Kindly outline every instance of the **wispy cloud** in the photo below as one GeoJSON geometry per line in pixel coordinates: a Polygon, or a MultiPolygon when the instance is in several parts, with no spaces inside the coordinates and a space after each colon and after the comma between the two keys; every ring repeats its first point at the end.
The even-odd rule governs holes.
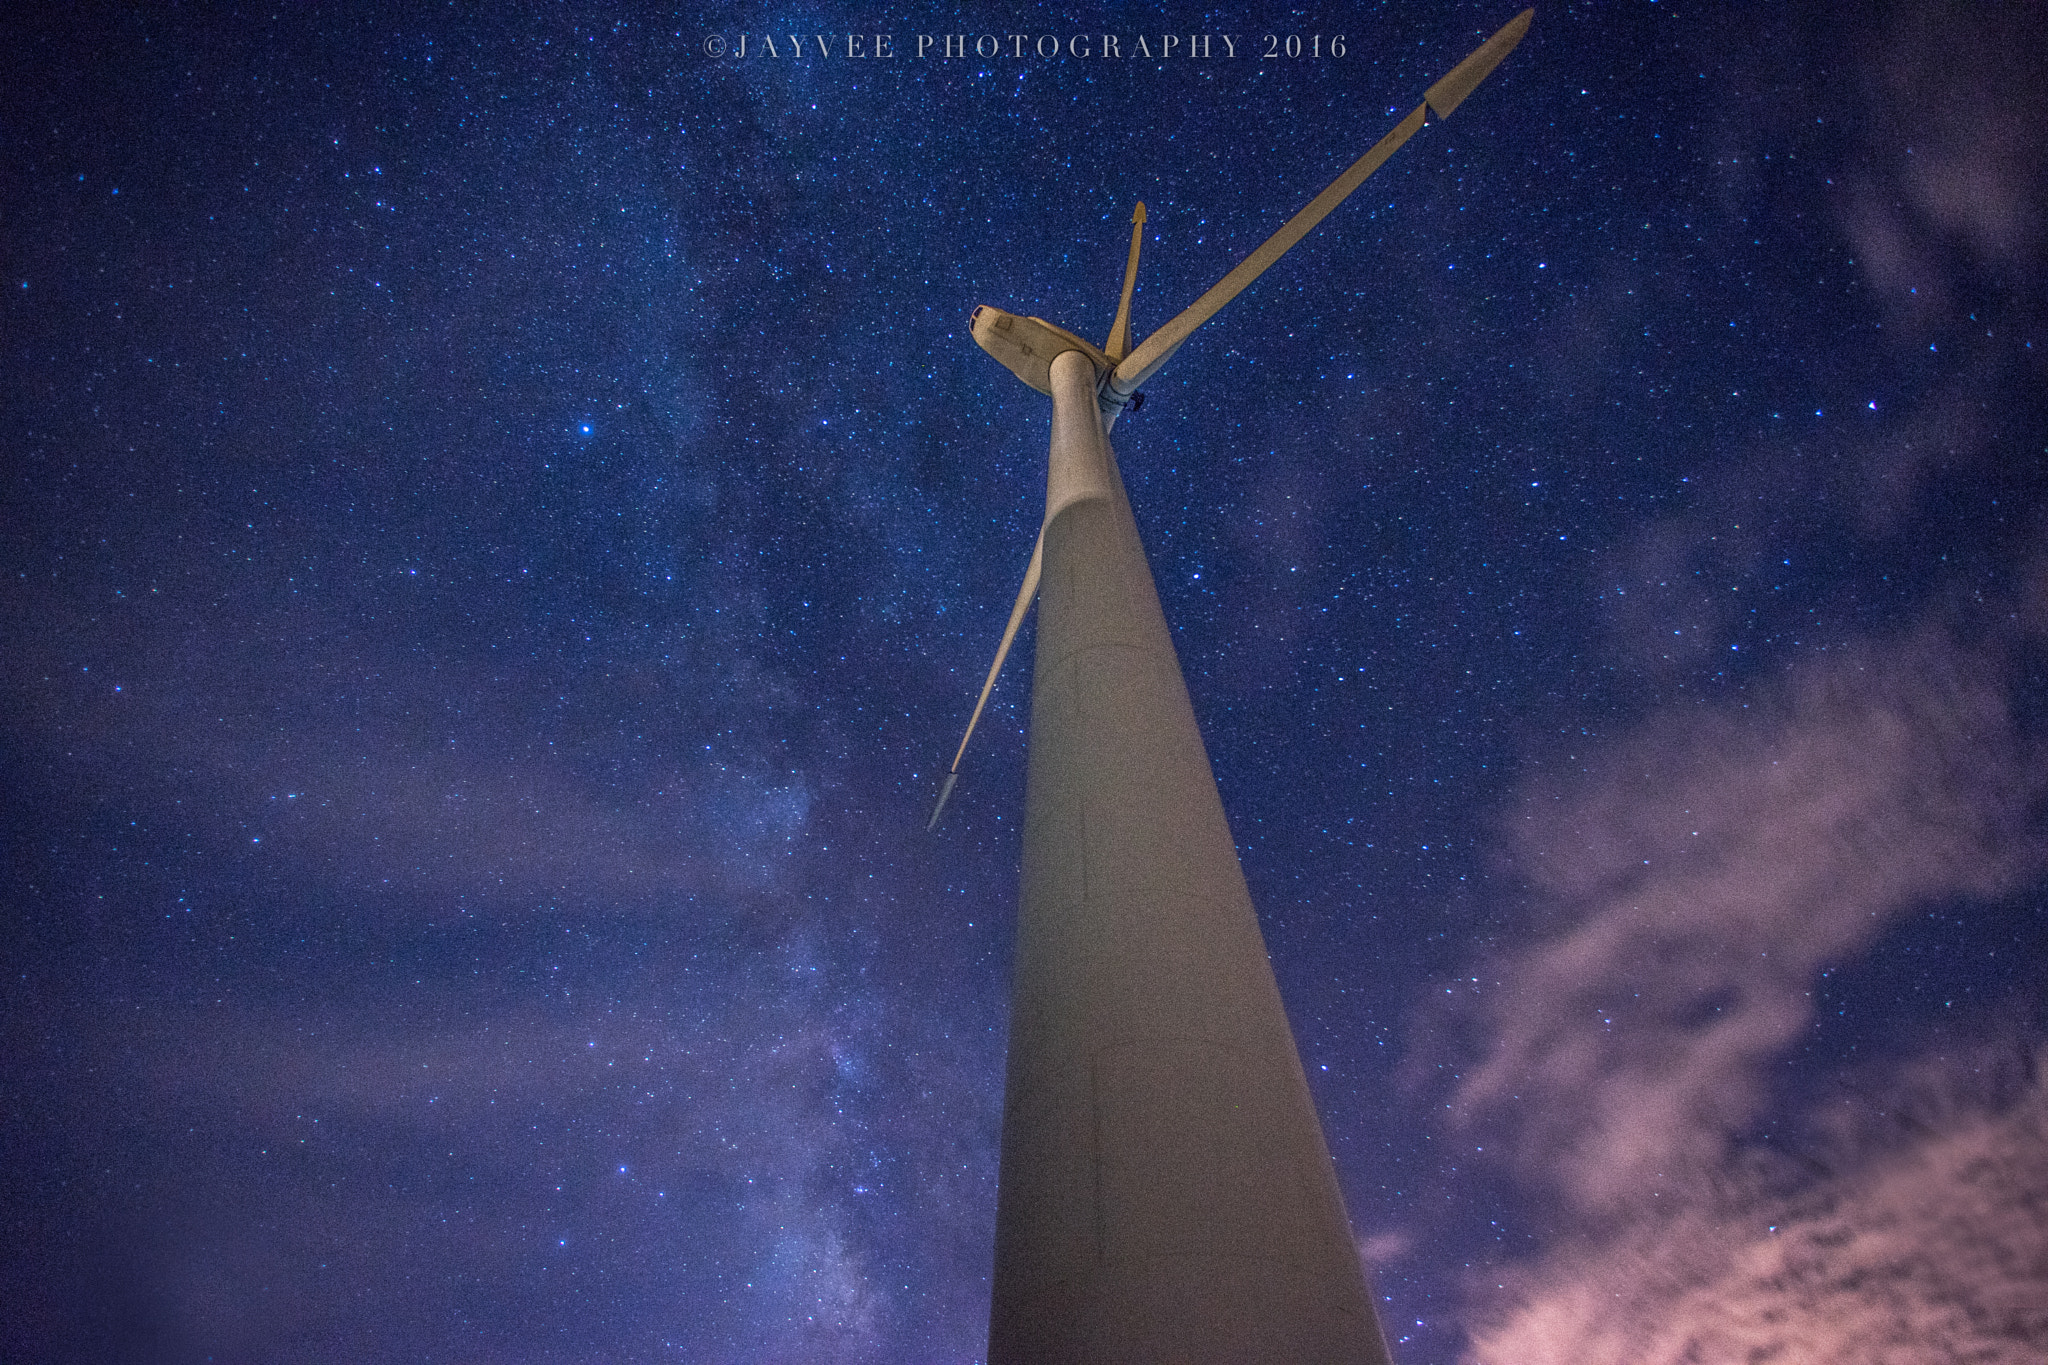
{"type": "Polygon", "coordinates": [[[1589,1242],[1550,1258],[1520,1285],[1517,1308],[1473,1337],[1468,1365],[1660,1365],[1712,1361],[1798,1361],[1808,1365],[1916,1365],[1963,1360],[2009,1365],[2038,1361],[2048,1340],[2048,1100],[2036,1084],[2010,1109],[1969,1116],[1792,1199],[1760,1198],[1711,1211],[1696,1206],[1666,1220],[1631,1224],[1620,1237],[1589,1242]]]}
{"type": "Polygon", "coordinates": [[[1865,276],[1896,308],[1927,313],[1950,301],[1951,285],[1941,252],[1952,246],[1975,264],[2007,269],[2034,269],[2040,233],[2039,196],[2043,180],[2037,136],[2048,102],[2029,54],[2038,40],[2038,18],[2024,12],[1926,5],[1907,8],[1887,22],[1870,26],[1860,67],[1866,116],[1859,131],[1864,171],[1853,181],[1843,218],[1865,276]]]}
{"type": "Polygon", "coordinates": [[[2023,822],[2040,779],[2020,751],[2000,665],[1929,628],[1904,639],[1837,656],[1793,675],[1773,693],[1741,707],[1650,723],[1567,777],[1538,783],[1522,800],[1511,833],[1515,861],[1558,931],[1499,963],[1484,1015],[1491,1044],[1454,1095],[1464,1124],[1510,1132],[1523,1174],[1553,1186],[1579,1211],[1596,1215],[1682,1184],[1713,1161],[1764,1099],[1760,1067],[1808,1025],[1816,973],[1866,947],[1903,914],[1933,898],[1998,895],[2039,866],[2041,850],[2023,822]]]}

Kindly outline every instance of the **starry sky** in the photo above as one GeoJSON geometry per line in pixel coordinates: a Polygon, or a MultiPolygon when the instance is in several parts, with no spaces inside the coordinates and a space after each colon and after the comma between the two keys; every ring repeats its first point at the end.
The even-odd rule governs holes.
{"type": "MultiPolygon", "coordinates": [[[[0,54],[4,882],[0,1355],[51,1360],[973,1362],[983,1354],[1028,708],[1028,626],[936,835],[922,826],[1016,592],[1041,510],[1049,406],[970,342],[966,317],[984,302],[1106,335],[1136,200],[1150,212],[1134,316],[1140,338],[1188,303],[1353,160],[1513,9],[1407,0],[1380,8],[926,7],[883,14],[830,1],[807,8],[51,6],[9,18],[0,54]],[[1002,35],[998,57],[916,57],[917,34],[1002,35]],[[1134,56],[1170,33],[1215,35],[1211,58],[1134,56]]],[[[1178,353],[1114,440],[1396,1359],[1406,1365],[1750,1359],[2037,1361],[2048,1345],[2048,1108],[2039,1079],[2048,952],[2048,101],[2037,7],[1662,4],[1542,7],[1518,52],[1178,353]]]]}

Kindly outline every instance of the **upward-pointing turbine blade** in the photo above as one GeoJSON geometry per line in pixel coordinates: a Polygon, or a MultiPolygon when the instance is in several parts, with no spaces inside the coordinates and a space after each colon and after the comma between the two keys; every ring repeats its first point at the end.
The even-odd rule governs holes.
{"type": "Polygon", "coordinates": [[[1108,383],[1119,397],[1128,397],[1161,368],[1191,333],[1239,294],[1351,194],[1424,124],[1427,109],[1434,106],[1440,118],[1449,114],[1517,44],[1530,25],[1534,9],[1520,13],[1425,93],[1425,104],[1420,104],[1344,173],[1221,280],[1119,362],[1108,383]]]}
{"type": "Polygon", "coordinates": [[[1040,579],[1043,547],[1043,527],[1040,533],[998,650],[928,823],[927,830],[935,828],[957,780],[961,761],[968,743],[1024,618],[1036,593],[1040,579]]]}
{"type": "Polygon", "coordinates": [[[1130,318],[1136,272],[1142,242],[1143,226],[1146,221],[1146,206],[1140,200],[1136,206],[1132,220],[1132,231],[1123,283],[1117,313],[1104,350],[1113,361],[1121,361],[1131,350],[1132,339],[1130,318]]]}
{"type": "Polygon", "coordinates": [[[1498,31],[1449,73],[1429,88],[1425,95],[1426,102],[1439,118],[1446,118],[1493,70],[1515,48],[1532,22],[1533,9],[1526,9],[1498,31]]]}

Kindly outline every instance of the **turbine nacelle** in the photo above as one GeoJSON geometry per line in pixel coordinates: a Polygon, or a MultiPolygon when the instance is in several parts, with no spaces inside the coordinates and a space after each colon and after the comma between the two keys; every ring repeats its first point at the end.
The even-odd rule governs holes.
{"type": "Polygon", "coordinates": [[[973,340],[1036,391],[1052,395],[1051,366],[1059,355],[1072,350],[1085,356],[1093,369],[1098,405],[1106,432],[1126,407],[1136,408],[1143,397],[1113,385],[1116,368],[1131,351],[1131,307],[1146,215],[1145,205],[1141,201],[1135,207],[1124,278],[1116,317],[1104,347],[1096,347],[1077,335],[1034,316],[1015,315],[985,305],[976,308],[969,321],[973,340]]]}
{"type": "Polygon", "coordinates": [[[984,304],[976,308],[970,318],[970,330],[974,341],[1036,391],[1048,395],[1052,393],[1050,372],[1052,361],[1068,349],[1082,352],[1096,369],[1099,382],[1114,370],[1116,362],[1105,351],[1064,329],[1033,316],[1016,315],[984,304]]]}
{"type": "Polygon", "coordinates": [[[977,307],[970,318],[970,332],[977,344],[1002,363],[1034,390],[1051,395],[1051,364],[1058,355],[1073,350],[1087,357],[1095,372],[1098,403],[1107,431],[1121,412],[1136,405],[1137,399],[1117,393],[1110,383],[1118,359],[1071,332],[1033,316],[1015,315],[987,305],[977,307]]]}

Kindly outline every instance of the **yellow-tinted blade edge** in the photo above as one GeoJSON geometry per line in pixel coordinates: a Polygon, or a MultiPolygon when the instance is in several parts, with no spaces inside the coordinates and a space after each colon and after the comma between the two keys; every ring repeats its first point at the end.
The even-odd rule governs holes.
{"type": "Polygon", "coordinates": [[[1145,206],[1141,200],[1136,206],[1132,220],[1132,230],[1126,266],[1117,312],[1104,351],[1114,361],[1120,361],[1130,352],[1132,341],[1130,315],[1146,213],[1145,206]]]}

